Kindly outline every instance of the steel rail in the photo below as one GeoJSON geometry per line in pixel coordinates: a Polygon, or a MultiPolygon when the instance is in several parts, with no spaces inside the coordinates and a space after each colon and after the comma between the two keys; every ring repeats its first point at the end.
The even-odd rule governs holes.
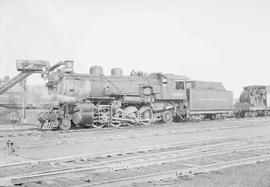
{"type": "MultiPolygon", "coordinates": [[[[161,124],[153,124],[146,126],[127,126],[114,128],[108,127],[109,128],[95,129],[97,128],[89,129],[80,129],[82,128],[77,129],[73,129],[66,131],[54,131],[54,133],[61,134],[66,134],[79,133],[86,132],[84,133],[91,132],[102,132],[107,131],[122,132],[123,130],[136,129],[143,129],[151,127],[162,127],[165,125],[168,127],[168,125],[164,124],[163,123],[161,124]]],[[[209,121],[191,122],[187,122],[184,124],[193,123],[208,123],[210,124],[218,121],[219,122],[226,122],[224,123],[230,122],[234,122],[238,123],[245,121],[249,122],[253,122],[258,120],[258,118],[255,119],[251,118],[238,119],[232,118],[233,119],[228,119],[220,121],[218,120],[209,121]]],[[[261,122],[268,122],[270,119],[269,117],[260,117],[261,122]]],[[[3,130],[5,131],[0,130],[0,134],[6,135],[5,134],[10,131],[8,130],[3,130]]],[[[248,125],[246,124],[244,125],[240,125],[238,128],[242,127],[251,126],[257,125],[255,124],[248,125]]],[[[33,130],[33,132],[40,132],[38,131],[34,131],[38,129],[34,127],[27,130],[33,130]]],[[[21,130],[19,131],[22,136],[24,130],[21,130]]],[[[178,123],[173,123],[171,124],[175,125],[178,123]]],[[[27,134],[32,131],[30,131],[25,134],[27,134]]],[[[211,128],[212,127],[208,128],[211,129],[211,128]]]]}
{"type": "MultiPolygon", "coordinates": [[[[241,139],[237,139],[240,137],[233,137],[229,138],[219,138],[209,139],[202,142],[201,140],[188,141],[184,142],[180,142],[172,144],[167,144],[156,146],[150,146],[142,147],[134,149],[127,149],[119,150],[112,152],[104,152],[85,154],[76,155],[64,157],[49,159],[39,160],[29,161],[17,163],[10,164],[0,165],[0,170],[2,169],[16,167],[25,167],[29,165],[31,166],[35,165],[39,166],[54,163],[62,163],[74,161],[79,160],[85,160],[93,158],[101,157],[105,158],[109,156],[111,157],[115,156],[128,154],[130,156],[132,152],[133,154],[151,151],[151,150],[155,150],[173,148],[181,146],[183,147],[188,146],[199,146],[203,145],[205,149],[205,147],[210,147],[212,142],[213,143],[214,143],[212,146],[219,146],[222,144],[224,145],[232,143],[245,141],[241,139]],[[218,141],[225,141],[225,142],[216,142],[218,141]],[[226,143],[227,140],[228,142],[226,143]]],[[[262,136],[258,136],[256,137],[245,137],[247,138],[246,142],[247,141],[257,140],[264,141],[268,139],[259,139],[262,138],[269,138],[267,137],[262,136]]],[[[201,147],[196,148],[192,147],[193,148],[187,148],[182,150],[182,152],[184,152],[188,150],[190,151],[201,148],[201,147]]]]}
{"type": "MultiPolygon", "coordinates": [[[[102,138],[92,137],[78,138],[68,139],[70,140],[67,142],[65,140],[61,143],[67,143],[73,144],[71,143],[77,143],[78,141],[83,142],[95,141],[102,140],[121,139],[125,138],[129,138],[130,136],[123,135],[125,136],[123,137],[108,137],[102,138]]],[[[199,132],[203,132],[219,130],[225,130],[236,129],[240,128],[253,127],[253,125],[242,125],[235,127],[236,126],[231,127],[227,127],[221,128],[222,127],[212,128],[206,128],[204,129],[199,131],[199,132]]],[[[59,139],[54,141],[41,143],[29,145],[18,146],[16,147],[23,148],[30,148],[39,147],[42,145],[48,146],[53,145],[58,145],[62,142],[59,143],[59,139]]],[[[198,133],[198,131],[197,130],[193,130],[191,131],[181,132],[183,131],[173,133],[173,135],[180,134],[194,133],[198,133]]],[[[139,137],[150,137],[156,135],[154,132],[150,134],[146,133],[139,137]]],[[[170,132],[164,132],[166,133],[159,135],[160,136],[172,135],[171,134],[170,132]]],[[[1,147],[3,148],[5,146],[0,146],[1,149],[1,147]]],[[[120,133],[122,131],[118,129],[120,133]]],[[[264,124],[267,125],[269,124],[264,124]]],[[[118,131],[113,131],[116,132],[118,131]]]]}
{"type": "MultiPolygon", "coordinates": [[[[136,157],[134,158],[129,158],[119,159],[115,161],[107,161],[95,164],[91,164],[86,166],[74,168],[69,168],[47,171],[33,173],[24,175],[9,177],[4,178],[4,180],[10,180],[14,184],[18,184],[30,182],[43,179],[54,178],[58,175],[62,176],[68,173],[73,173],[89,171],[110,171],[129,168],[142,167],[158,164],[161,164],[171,162],[176,162],[194,159],[195,158],[200,158],[208,156],[227,154],[233,152],[242,152],[246,151],[255,150],[270,149],[270,142],[268,144],[245,146],[233,148],[229,147],[229,149],[215,150],[204,150],[187,152],[186,154],[169,156],[166,151],[161,158],[155,158],[163,154],[160,153],[156,154],[152,154],[153,158],[149,160],[149,155],[136,157]],[[148,158],[148,160],[140,161],[136,161],[136,159],[141,159],[144,158],[148,158]],[[166,156],[167,153],[167,158],[166,156]]],[[[177,152],[181,153],[182,149],[177,152]]]]}
{"type": "Polygon", "coordinates": [[[221,162],[219,163],[202,166],[186,169],[173,170],[165,172],[156,173],[144,175],[138,175],[138,176],[122,178],[113,180],[109,180],[100,182],[96,182],[87,184],[77,185],[73,187],[79,187],[98,186],[105,186],[116,187],[124,185],[130,185],[136,183],[140,183],[150,181],[158,180],[168,178],[176,178],[183,175],[183,173],[187,173],[188,175],[193,174],[205,173],[207,172],[219,170],[231,167],[242,166],[240,165],[256,164],[254,163],[270,160],[270,155],[266,153],[266,155],[257,156],[248,158],[235,160],[226,162],[221,162]]]}
{"type": "Polygon", "coordinates": [[[244,141],[257,140],[260,138],[268,138],[268,136],[234,136],[232,137],[221,137],[217,138],[201,139],[190,140],[182,141],[171,144],[163,144],[152,146],[143,146],[138,148],[122,149],[117,150],[112,152],[113,151],[108,151],[93,153],[80,154],[76,155],[62,157],[56,158],[37,160],[32,160],[23,162],[8,164],[0,165],[0,168],[15,167],[23,165],[38,165],[47,163],[52,162],[62,162],[75,160],[91,158],[100,157],[115,156],[121,154],[135,153],[141,151],[145,151],[143,152],[154,150],[170,148],[182,146],[191,146],[195,144],[203,145],[212,143],[216,141],[244,141]],[[243,138],[247,139],[248,140],[243,140],[243,138]]]}

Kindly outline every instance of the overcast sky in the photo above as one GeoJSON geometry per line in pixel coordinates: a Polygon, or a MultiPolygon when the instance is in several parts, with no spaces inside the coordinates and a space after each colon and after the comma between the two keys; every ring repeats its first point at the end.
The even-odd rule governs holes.
{"type": "MultiPolygon", "coordinates": [[[[71,59],[75,61],[75,71],[81,73],[89,73],[89,66],[96,65],[103,66],[105,74],[109,74],[112,67],[122,67],[125,74],[129,74],[132,69],[150,72],[160,72],[186,75],[193,79],[199,80],[222,81],[227,89],[234,91],[234,97],[238,97],[243,86],[251,84],[263,84],[270,85],[270,0],[219,0],[207,1],[199,0],[195,1],[187,0],[155,0],[149,1],[119,0],[12,0],[0,0],[0,77],[7,75],[14,76],[16,72],[15,63],[16,59],[41,59],[48,60],[52,64],[65,59],[71,59]]],[[[38,74],[29,78],[29,83],[42,83],[42,80],[38,74]]]]}

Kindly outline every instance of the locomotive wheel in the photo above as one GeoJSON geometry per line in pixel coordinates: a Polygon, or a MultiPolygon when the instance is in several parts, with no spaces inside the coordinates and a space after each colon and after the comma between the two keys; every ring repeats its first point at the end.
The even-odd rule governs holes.
{"type": "MultiPolygon", "coordinates": [[[[124,109],[124,112],[127,119],[131,119],[136,121],[137,123],[138,119],[138,109],[136,107],[132,106],[128,106],[128,107],[124,109]]],[[[129,125],[131,125],[135,123],[129,122],[126,123],[129,125]]]]}
{"type": "Polygon", "coordinates": [[[92,122],[92,127],[97,128],[103,128],[105,125],[105,123],[98,122],[94,122],[93,124],[92,122]]]}
{"type": "Polygon", "coordinates": [[[71,121],[68,119],[64,119],[60,122],[59,127],[61,130],[69,130],[71,127],[71,121]]]}
{"type": "Polygon", "coordinates": [[[142,106],[139,110],[140,120],[143,125],[150,125],[152,123],[154,115],[153,116],[153,112],[152,109],[148,106],[142,106]]]}
{"type": "Polygon", "coordinates": [[[173,115],[171,111],[165,111],[162,116],[163,122],[167,124],[172,122],[173,120],[173,115]]]}

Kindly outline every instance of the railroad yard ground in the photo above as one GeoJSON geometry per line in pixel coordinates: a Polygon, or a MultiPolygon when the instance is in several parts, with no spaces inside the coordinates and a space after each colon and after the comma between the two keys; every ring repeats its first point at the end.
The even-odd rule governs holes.
{"type": "Polygon", "coordinates": [[[260,118],[230,119],[215,121],[208,121],[166,124],[153,124],[149,126],[134,126],[115,128],[91,129],[76,129],[68,131],[39,131],[33,126],[21,126],[17,125],[14,137],[10,138],[10,125],[0,127],[0,186],[11,186],[15,185],[26,186],[144,186],[270,186],[270,117],[262,117],[260,118]],[[14,153],[8,154],[7,145],[8,139],[13,142],[14,153]]]}

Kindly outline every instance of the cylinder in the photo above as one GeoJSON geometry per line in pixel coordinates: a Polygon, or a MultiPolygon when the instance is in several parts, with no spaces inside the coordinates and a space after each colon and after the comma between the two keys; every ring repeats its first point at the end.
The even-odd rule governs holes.
{"type": "Polygon", "coordinates": [[[90,103],[79,103],[73,106],[73,110],[75,111],[72,115],[72,120],[74,124],[78,125],[82,125],[91,124],[93,122],[94,116],[93,109],[94,105],[90,103]]]}
{"type": "Polygon", "coordinates": [[[91,124],[93,121],[93,113],[86,113],[76,112],[72,114],[72,120],[75,125],[82,125],[91,124]]]}
{"type": "Polygon", "coordinates": [[[103,75],[103,68],[100,66],[94,66],[90,67],[90,69],[89,74],[92,75],[98,76],[103,75]]]}
{"type": "Polygon", "coordinates": [[[111,75],[114,76],[123,76],[123,70],[120,68],[114,68],[112,69],[111,70],[111,75]]]}

